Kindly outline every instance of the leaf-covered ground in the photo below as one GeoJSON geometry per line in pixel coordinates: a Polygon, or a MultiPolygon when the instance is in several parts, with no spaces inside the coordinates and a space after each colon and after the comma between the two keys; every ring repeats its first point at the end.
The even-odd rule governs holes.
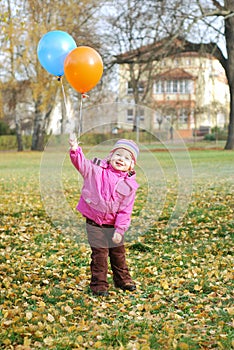
{"type": "MultiPolygon", "coordinates": [[[[114,288],[112,283],[111,272],[108,277],[110,284],[110,296],[105,298],[95,297],[89,292],[89,276],[90,250],[86,244],[80,243],[71,236],[54,226],[46,213],[40,196],[39,177],[41,154],[28,152],[20,154],[4,152],[0,154],[1,201],[0,256],[0,345],[2,349],[120,349],[177,349],[230,349],[234,347],[233,335],[234,325],[233,286],[234,180],[234,152],[214,151],[194,151],[190,153],[194,171],[192,194],[187,211],[180,225],[171,232],[165,230],[176,196],[176,186],[172,175],[167,181],[167,195],[161,215],[146,232],[137,239],[126,243],[128,263],[137,286],[137,291],[133,293],[120,291],[114,288]]],[[[75,207],[78,197],[74,172],[69,163],[64,163],[64,190],[71,207],[75,207]]],[[[146,188],[142,187],[139,191],[134,212],[136,218],[144,205],[144,196],[146,188]]],[[[164,167],[170,167],[166,153],[157,152],[157,156],[164,167]]],[[[152,217],[156,208],[152,205],[152,217]]],[[[137,227],[138,232],[144,227],[137,227]]]]}

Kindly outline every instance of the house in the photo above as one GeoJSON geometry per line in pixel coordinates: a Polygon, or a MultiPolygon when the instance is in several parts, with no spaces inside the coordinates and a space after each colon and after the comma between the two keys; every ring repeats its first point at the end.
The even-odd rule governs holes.
{"type": "Polygon", "coordinates": [[[208,132],[215,127],[223,128],[227,125],[228,121],[230,99],[229,88],[224,70],[221,64],[217,58],[210,54],[203,52],[189,51],[183,50],[182,52],[163,55],[153,63],[150,70],[145,69],[137,86],[138,90],[138,98],[145,94],[143,99],[137,103],[137,113],[135,110],[134,92],[131,86],[130,71],[131,63],[125,63],[119,65],[119,100],[130,105],[120,116],[119,119],[120,124],[126,122],[129,128],[136,124],[136,112],[138,126],[143,129],[150,130],[170,130],[170,128],[177,130],[181,137],[188,138],[196,134],[208,132]],[[150,89],[148,82],[150,78],[151,82],[150,89]],[[147,87],[148,91],[144,91],[147,87]]]}
{"type": "MultiPolygon", "coordinates": [[[[82,122],[82,132],[94,131],[102,133],[111,133],[115,135],[118,130],[146,130],[166,138],[171,137],[173,129],[184,138],[189,138],[195,135],[203,135],[210,132],[212,128],[217,127],[222,128],[228,124],[230,99],[229,88],[224,70],[220,62],[220,53],[215,46],[210,51],[210,45],[206,50],[206,44],[202,44],[202,51],[198,44],[188,42],[181,38],[174,39],[170,42],[166,41],[157,42],[117,56],[116,61],[119,65],[119,82],[117,99],[112,89],[92,106],[87,99],[83,105],[82,122]],[[134,74],[136,79],[131,79],[134,74]],[[208,52],[212,51],[212,55],[208,52]]],[[[29,81],[17,83],[17,100],[14,94],[16,90],[2,89],[2,115],[9,119],[12,127],[21,124],[22,133],[32,134],[34,126],[35,108],[32,102],[32,91],[29,81]]],[[[54,109],[46,121],[46,132],[56,134],[65,133],[78,128],[80,117],[80,100],[71,96],[67,97],[67,114],[64,109],[59,88],[54,99],[54,109]]]]}

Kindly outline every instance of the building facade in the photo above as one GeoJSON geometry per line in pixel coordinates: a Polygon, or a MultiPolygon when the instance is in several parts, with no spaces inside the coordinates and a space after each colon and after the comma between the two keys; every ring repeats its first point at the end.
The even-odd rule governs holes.
{"type": "MultiPolygon", "coordinates": [[[[183,137],[191,137],[195,132],[199,133],[202,129],[208,132],[215,127],[224,128],[228,121],[230,97],[228,85],[224,69],[218,60],[209,54],[202,55],[196,52],[186,52],[166,57],[159,61],[156,61],[152,66],[153,72],[146,71],[138,85],[138,92],[140,97],[145,92],[144,104],[150,108],[151,113],[139,103],[137,115],[137,120],[139,128],[154,130],[163,130],[173,127],[183,137]],[[150,75],[151,85],[147,83],[150,75]],[[148,91],[143,90],[147,87],[148,91]]],[[[120,70],[119,101],[128,102],[130,106],[125,113],[120,116],[119,121],[128,123],[129,127],[131,123],[136,123],[136,113],[134,105],[133,90],[131,87],[129,65],[121,65],[120,70]]]]}

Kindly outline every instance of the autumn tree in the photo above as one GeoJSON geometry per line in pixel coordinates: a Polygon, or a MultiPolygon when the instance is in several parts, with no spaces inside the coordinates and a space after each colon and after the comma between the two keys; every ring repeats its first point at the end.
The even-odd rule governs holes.
{"type": "Polygon", "coordinates": [[[179,9],[180,16],[184,18],[189,25],[186,34],[186,38],[193,38],[196,44],[190,46],[197,50],[203,51],[211,54],[219,60],[225,71],[228,82],[230,94],[230,109],[228,129],[228,135],[225,147],[225,149],[230,150],[234,149],[234,2],[231,0],[210,0],[206,1],[202,0],[195,0],[194,2],[190,2],[190,11],[184,11],[182,0],[179,9]]]}
{"type": "MultiPolygon", "coordinates": [[[[39,150],[43,149],[45,135],[48,122],[55,103],[55,96],[61,93],[61,87],[56,78],[45,71],[41,66],[37,57],[37,46],[40,39],[46,32],[53,30],[62,30],[69,33],[74,39],[78,45],[95,46],[98,50],[99,46],[99,42],[95,32],[95,14],[100,5],[100,1],[94,0],[85,0],[78,3],[72,0],[66,1],[49,2],[45,3],[39,0],[28,0],[23,3],[16,0],[5,0],[3,14],[1,20],[4,30],[1,36],[2,49],[2,62],[4,59],[4,66],[7,73],[4,72],[1,82],[9,90],[13,93],[15,85],[19,90],[23,81],[27,81],[27,93],[33,105],[33,123],[32,150],[39,150]],[[89,28],[93,28],[92,32],[89,28]]],[[[13,98],[14,104],[12,108],[15,114],[19,96],[16,92],[13,98]]]]}
{"type": "Polygon", "coordinates": [[[5,48],[1,51],[1,91],[5,90],[6,99],[1,95],[1,113],[4,117],[4,104],[8,107],[9,112],[13,114],[15,123],[18,147],[18,151],[22,151],[23,147],[22,134],[20,118],[16,110],[17,101],[17,97],[19,90],[16,77],[17,73],[17,66],[19,61],[16,43],[18,42],[18,34],[21,29],[21,25],[19,21],[16,21],[16,16],[19,3],[15,3],[15,7],[10,0],[5,1],[1,17],[2,31],[0,36],[1,42],[1,46],[5,48]],[[5,87],[7,81],[7,89],[5,87]]]}
{"type": "MultiPolygon", "coordinates": [[[[125,8],[124,3],[120,0],[114,3],[120,3],[119,8],[118,16],[113,16],[109,22],[113,29],[112,34],[115,39],[113,47],[118,48],[118,52],[112,61],[112,64],[128,65],[130,74],[130,79],[134,92],[134,102],[136,103],[145,101],[145,95],[139,100],[137,85],[142,76],[146,76],[141,67],[151,72],[151,65],[152,61],[159,61],[164,57],[187,51],[193,51],[211,54],[219,60],[225,70],[230,90],[231,100],[227,142],[224,149],[234,149],[234,104],[233,100],[234,86],[234,43],[234,5],[233,1],[229,0],[222,1],[212,0],[205,1],[201,0],[185,1],[179,0],[145,1],[143,6],[142,1],[132,0],[128,0],[125,8]]],[[[149,89],[152,84],[150,73],[146,79],[149,89]]]]}
{"type": "MultiPolygon", "coordinates": [[[[149,102],[148,96],[152,88],[154,69],[154,61],[148,57],[142,65],[141,59],[140,48],[146,46],[157,38],[158,40],[163,37],[163,27],[161,19],[165,14],[165,9],[160,3],[153,0],[147,0],[143,2],[138,0],[131,0],[125,1],[121,0],[107,1],[106,9],[103,18],[105,32],[103,38],[103,46],[106,52],[110,52],[113,54],[105,61],[109,62],[108,69],[115,67],[115,64],[123,64],[128,66],[129,82],[129,88],[132,92],[133,100],[136,107],[133,124],[133,130],[136,130],[138,114],[138,104],[147,105],[149,102]],[[130,59],[125,56],[125,52],[134,52],[134,54],[130,59]]],[[[119,74],[127,74],[122,72],[120,68],[119,74]]]]}
{"type": "Polygon", "coordinates": [[[208,26],[217,31],[217,27],[215,25],[212,21],[207,20],[207,18],[211,18],[216,19],[222,17],[224,25],[224,30],[218,32],[224,35],[225,39],[225,43],[227,54],[226,56],[222,55],[220,58],[220,62],[225,70],[229,86],[230,94],[230,110],[228,130],[228,136],[226,144],[224,148],[228,150],[234,149],[234,2],[231,0],[226,0],[222,1],[212,0],[210,7],[204,2],[197,0],[197,4],[199,8],[202,19],[208,26]]]}

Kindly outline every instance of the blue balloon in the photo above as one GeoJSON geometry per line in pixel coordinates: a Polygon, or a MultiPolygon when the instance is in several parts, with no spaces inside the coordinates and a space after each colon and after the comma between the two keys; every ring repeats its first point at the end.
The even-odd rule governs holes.
{"type": "Polygon", "coordinates": [[[76,43],[72,37],[68,33],[61,31],[57,30],[49,32],[42,37],[38,43],[37,52],[38,57],[39,61],[43,67],[50,73],[56,76],[64,76],[64,61],[69,52],[77,47],[76,43]]]}

